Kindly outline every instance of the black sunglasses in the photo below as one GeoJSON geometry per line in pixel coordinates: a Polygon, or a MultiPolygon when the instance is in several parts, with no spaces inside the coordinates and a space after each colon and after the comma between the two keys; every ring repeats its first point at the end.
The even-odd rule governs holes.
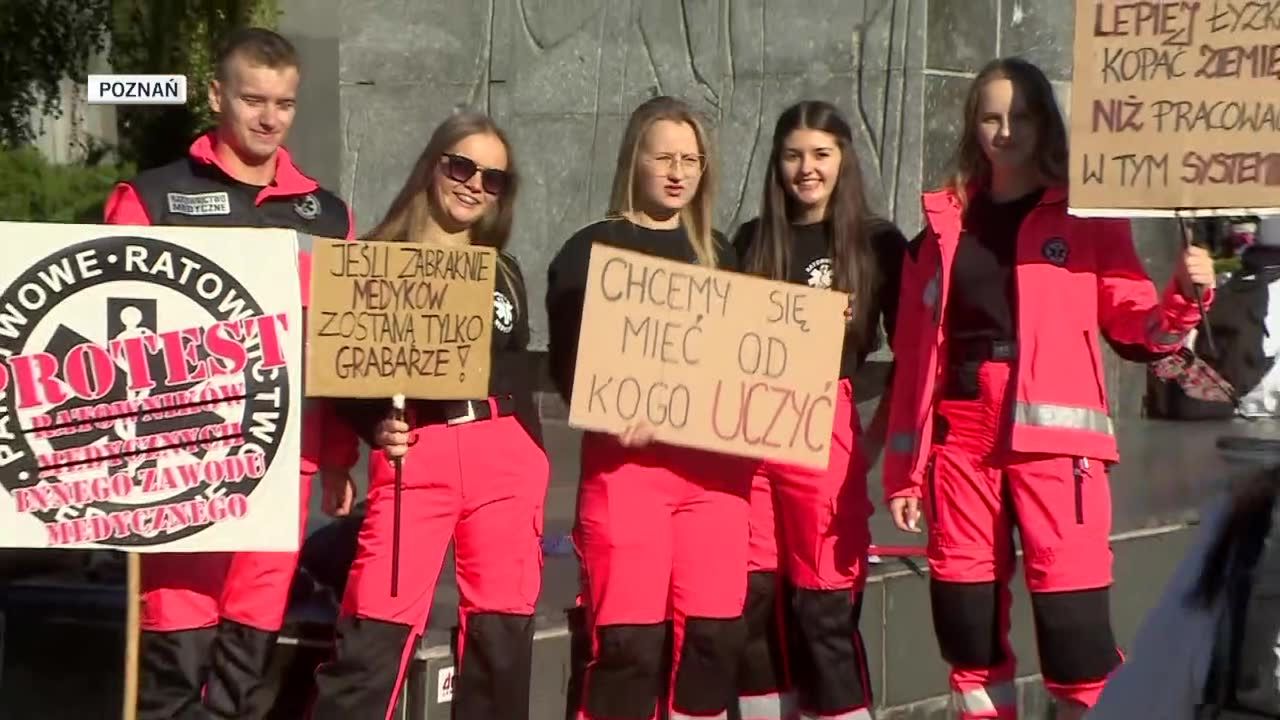
{"type": "Polygon", "coordinates": [[[443,155],[445,167],[445,173],[451,180],[461,183],[468,182],[479,171],[481,175],[481,185],[484,191],[492,195],[501,195],[509,185],[510,176],[507,171],[489,168],[482,169],[471,159],[461,155],[447,153],[443,155]]]}

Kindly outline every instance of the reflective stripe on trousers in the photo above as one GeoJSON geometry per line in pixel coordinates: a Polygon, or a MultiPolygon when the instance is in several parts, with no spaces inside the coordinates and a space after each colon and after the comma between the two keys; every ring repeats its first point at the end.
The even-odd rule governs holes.
{"type": "Polygon", "coordinates": [[[1014,685],[1011,681],[977,688],[962,692],[952,692],[952,698],[955,705],[965,717],[1000,717],[996,713],[1003,709],[1007,711],[1016,711],[1016,690],[1014,685]]]}
{"type": "Polygon", "coordinates": [[[698,716],[685,714],[678,711],[672,710],[669,715],[669,720],[728,720],[728,715],[727,711],[723,711],[715,715],[709,716],[698,716]]]}
{"type": "Polygon", "coordinates": [[[738,702],[741,720],[787,720],[793,716],[796,711],[795,693],[772,693],[767,695],[745,696],[740,696],[738,702]]]}
{"type": "Polygon", "coordinates": [[[849,711],[834,715],[816,715],[804,712],[800,713],[800,720],[873,720],[873,716],[868,708],[860,708],[855,710],[849,711]]]}

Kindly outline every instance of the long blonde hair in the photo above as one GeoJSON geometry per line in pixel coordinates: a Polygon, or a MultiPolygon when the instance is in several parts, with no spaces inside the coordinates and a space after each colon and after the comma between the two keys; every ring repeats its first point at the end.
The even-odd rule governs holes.
{"type": "MultiPolygon", "coordinates": [[[[468,137],[479,134],[494,135],[504,146],[508,159],[507,172],[509,176],[507,186],[497,198],[495,206],[467,230],[471,244],[495,248],[499,253],[498,267],[513,288],[517,286],[516,272],[504,251],[509,239],[513,218],[519,180],[513,148],[506,135],[489,116],[479,112],[457,111],[441,122],[433,132],[404,185],[397,194],[383,218],[374,228],[362,235],[361,239],[412,242],[423,236],[431,222],[433,197],[431,190],[437,168],[447,150],[468,137]]],[[[512,297],[513,302],[519,312],[519,297],[512,297]]]]}
{"type": "Polygon", "coordinates": [[[608,217],[620,217],[635,210],[635,179],[638,168],[639,150],[646,133],[654,123],[665,120],[689,125],[694,131],[701,154],[706,158],[697,191],[691,201],[680,212],[680,219],[687,233],[698,264],[708,267],[716,267],[717,257],[712,225],[712,208],[717,178],[711,143],[705,126],[690,106],[684,101],[668,96],[657,96],[641,104],[631,115],[620,145],[608,212],[608,217]]]}

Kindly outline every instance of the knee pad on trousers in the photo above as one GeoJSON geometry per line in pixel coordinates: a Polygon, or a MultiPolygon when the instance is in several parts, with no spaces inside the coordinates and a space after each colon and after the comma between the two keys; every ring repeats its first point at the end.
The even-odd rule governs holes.
{"type": "Polygon", "coordinates": [[[862,595],[849,590],[816,590],[795,588],[789,591],[791,612],[787,615],[792,626],[788,635],[792,644],[791,657],[796,688],[802,709],[826,715],[846,712],[869,706],[872,701],[865,663],[865,654],[858,628],[862,595]]]}
{"type": "Polygon", "coordinates": [[[646,625],[610,625],[597,628],[594,661],[586,679],[585,708],[588,716],[618,720],[649,720],[655,712],[657,699],[664,694],[664,671],[669,656],[667,626],[664,622],[646,625]]]}
{"type": "Polygon", "coordinates": [[[229,719],[264,716],[267,708],[255,709],[250,706],[253,696],[265,676],[271,655],[277,641],[277,633],[260,630],[224,618],[219,623],[213,643],[210,665],[203,703],[212,717],[229,719]]]}
{"type": "Polygon", "coordinates": [[[1109,588],[1053,593],[1032,593],[1031,599],[1042,673],[1046,680],[1061,685],[1095,683],[1106,678],[1121,662],[1110,622],[1109,588]]]}
{"type": "Polygon", "coordinates": [[[468,616],[455,692],[456,702],[455,720],[527,717],[529,711],[531,666],[534,625],[532,616],[495,613],[476,613],[468,616]]]}
{"type": "Polygon", "coordinates": [[[779,626],[778,603],[779,585],[777,573],[770,571],[749,573],[748,578],[748,588],[744,612],[744,620],[746,636],[739,670],[738,695],[762,695],[778,692],[786,687],[786,676],[782,650],[782,634],[779,626]]]}
{"type": "Polygon", "coordinates": [[[675,709],[690,715],[712,715],[724,711],[732,698],[736,696],[734,685],[735,674],[732,670],[740,657],[745,639],[745,626],[741,617],[726,619],[688,618],[685,622],[678,666],[676,670],[672,704],[675,709]]]}
{"type": "Polygon", "coordinates": [[[196,718],[204,714],[201,708],[201,693],[208,667],[209,652],[215,636],[215,627],[167,632],[142,631],[139,643],[139,680],[137,717],[141,720],[174,720],[180,718],[196,718]]]}
{"type": "Polygon", "coordinates": [[[954,583],[932,579],[930,583],[931,606],[935,632],[943,659],[954,668],[991,668],[1003,664],[1006,660],[1000,620],[1002,610],[999,605],[999,589],[996,583],[954,583]]]}
{"type": "Polygon", "coordinates": [[[382,717],[395,700],[399,687],[401,659],[407,644],[416,640],[413,628],[407,625],[367,618],[342,616],[335,625],[336,645],[334,659],[321,665],[316,674],[317,699],[310,720],[349,720],[353,718],[382,717]]]}

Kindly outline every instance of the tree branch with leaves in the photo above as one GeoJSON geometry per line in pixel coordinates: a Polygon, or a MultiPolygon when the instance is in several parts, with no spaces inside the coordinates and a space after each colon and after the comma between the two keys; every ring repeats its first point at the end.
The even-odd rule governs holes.
{"type": "Polygon", "coordinates": [[[231,30],[248,26],[276,28],[279,12],[276,0],[113,0],[111,64],[115,73],[181,73],[187,77],[188,101],[185,106],[151,107],[121,107],[118,111],[121,156],[136,161],[142,169],[164,164],[184,155],[191,140],[215,121],[208,106],[207,87],[212,78],[217,51],[231,30]]]}
{"type": "Polygon", "coordinates": [[[82,83],[94,55],[103,49],[109,27],[111,0],[0,0],[0,67],[5,68],[0,74],[0,148],[14,148],[31,143],[38,135],[33,123],[33,111],[52,116],[61,116],[61,83],[65,78],[82,83]]]}

